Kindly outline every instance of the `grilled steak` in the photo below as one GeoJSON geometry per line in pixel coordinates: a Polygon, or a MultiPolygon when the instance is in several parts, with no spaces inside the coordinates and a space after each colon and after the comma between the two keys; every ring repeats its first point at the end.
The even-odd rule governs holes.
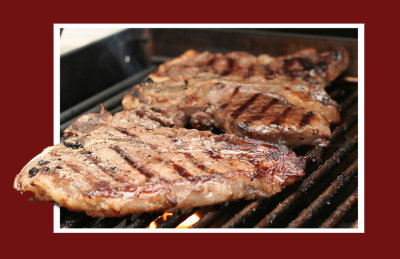
{"type": "Polygon", "coordinates": [[[225,54],[204,52],[200,53],[193,50],[189,50],[179,57],[163,64],[159,66],[158,70],[154,73],[153,78],[168,76],[181,76],[190,77],[208,74],[212,74],[231,77],[241,80],[260,81],[269,81],[273,79],[280,81],[297,79],[324,87],[339,76],[347,67],[349,62],[349,57],[348,52],[342,48],[337,51],[319,53],[314,49],[306,49],[290,55],[278,57],[272,57],[265,54],[258,56],[254,56],[245,52],[233,52],[225,54]]]}
{"type": "Polygon", "coordinates": [[[288,56],[274,57],[267,55],[261,55],[257,57],[245,52],[233,52],[225,54],[204,52],[200,53],[193,50],[189,50],[181,56],[159,66],[158,70],[150,76],[151,81],[133,87],[132,91],[123,98],[123,107],[127,110],[143,107],[157,111],[161,113],[172,120],[176,126],[182,127],[188,125],[200,129],[205,129],[214,126],[225,132],[292,146],[297,146],[311,144],[330,136],[330,124],[337,124],[340,120],[339,108],[336,102],[329,97],[324,88],[342,72],[347,68],[349,60],[348,52],[343,48],[338,51],[319,53],[314,49],[307,49],[288,56]]]}
{"type": "Polygon", "coordinates": [[[132,91],[125,96],[122,103],[125,110],[129,110],[141,107],[153,110],[171,119],[176,126],[182,127],[188,124],[195,128],[207,128],[214,126],[230,134],[235,134],[292,146],[297,146],[310,144],[317,139],[330,137],[329,123],[337,123],[340,119],[337,105],[323,90],[298,81],[272,82],[268,83],[246,82],[240,82],[222,77],[205,77],[189,79],[176,78],[159,78],[158,82],[149,82],[133,87],[132,91]]]}
{"type": "Polygon", "coordinates": [[[304,176],[304,161],[284,146],[231,135],[214,135],[207,131],[201,131],[178,128],[171,128],[172,121],[153,110],[136,109],[132,111],[124,111],[112,116],[104,110],[98,114],[84,115],[68,128],[65,132],[66,139],[60,144],[47,148],[27,164],[15,179],[14,186],[19,191],[32,191],[39,200],[53,201],[71,210],[81,210],[92,216],[121,216],[127,214],[197,207],[242,198],[269,197],[304,176]]]}

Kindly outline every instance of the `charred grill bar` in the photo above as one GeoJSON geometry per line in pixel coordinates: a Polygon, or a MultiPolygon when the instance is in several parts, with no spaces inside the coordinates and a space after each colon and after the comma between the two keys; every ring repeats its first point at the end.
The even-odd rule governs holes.
{"type": "Polygon", "coordinates": [[[289,186],[280,193],[268,199],[231,201],[212,206],[198,208],[188,211],[177,211],[167,216],[162,213],[132,215],[120,218],[92,218],[83,213],[69,211],[61,207],[61,228],[145,228],[149,227],[166,228],[174,228],[192,216],[196,216],[198,221],[191,224],[190,228],[286,228],[313,227],[330,228],[334,227],[349,228],[356,228],[358,224],[357,206],[358,188],[357,176],[358,172],[358,116],[357,111],[358,105],[356,49],[357,42],[345,41],[341,39],[327,39],[303,38],[299,36],[274,33],[270,34],[257,32],[225,31],[219,37],[214,30],[169,30],[169,32],[156,29],[150,32],[151,37],[148,43],[153,43],[153,55],[146,53],[142,56],[150,56],[152,64],[124,80],[62,112],[61,117],[61,131],[82,114],[98,111],[97,104],[101,103],[113,113],[120,111],[122,98],[132,85],[143,80],[156,69],[156,65],[182,53],[187,49],[194,48],[200,50],[221,51],[225,52],[235,50],[271,53],[277,55],[295,51],[296,45],[295,39],[301,39],[298,48],[308,47],[333,48],[344,45],[351,53],[351,67],[349,71],[330,86],[327,90],[331,97],[338,102],[341,108],[341,123],[333,128],[329,147],[300,147],[295,150],[298,155],[305,155],[308,159],[305,177],[296,184],[289,186]],[[241,39],[244,33],[255,45],[250,49],[241,39]],[[174,37],[181,36],[179,43],[167,51],[166,46],[170,44],[174,37]],[[199,37],[204,37],[209,40],[201,43],[189,41],[190,37],[199,37]],[[225,49],[221,40],[224,36],[231,40],[225,49]],[[271,51],[266,50],[264,45],[267,41],[271,51]],[[221,36],[220,42],[215,40],[221,36]]]}
{"type": "Polygon", "coordinates": [[[60,131],[61,135],[63,131],[79,117],[83,114],[97,112],[98,110],[98,104],[102,103],[105,109],[110,110],[120,107],[121,101],[124,95],[129,88],[133,85],[139,82],[149,74],[156,70],[156,66],[151,66],[114,85],[95,95],[62,112],[60,117],[61,123],[60,131]]]}

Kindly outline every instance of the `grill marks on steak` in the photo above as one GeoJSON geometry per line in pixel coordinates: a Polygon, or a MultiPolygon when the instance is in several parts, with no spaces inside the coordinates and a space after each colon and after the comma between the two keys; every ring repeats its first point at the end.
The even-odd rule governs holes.
{"type": "Polygon", "coordinates": [[[134,87],[135,94],[129,93],[123,98],[123,107],[127,110],[134,109],[138,107],[151,110],[156,109],[161,113],[172,120],[174,125],[182,127],[189,123],[195,128],[207,128],[214,126],[226,132],[293,146],[310,144],[316,139],[329,137],[330,133],[329,122],[335,123],[339,121],[339,111],[335,102],[328,97],[328,102],[319,101],[327,96],[323,89],[315,90],[311,86],[296,82],[267,83],[241,82],[224,78],[197,78],[188,80],[175,78],[171,78],[162,82],[148,83],[139,87],[134,87]],[[146,104],[141,103],[139,99],[146,99],[146,104]],[[309,113],[314,115],[308,118],[309,113]],[[320,91],[324,92],[321,97],[320,91]]]}
{"type": "Polygon", "coordinates": [[[333,80],[347,67],[348,55],[345,50],[317,54],[315,50],[309,49],[288,56],[273,58],[267,55],[254,56],[243,52],[222,54],[198,53],[190,50],[180,57],[164,64],[144,83],[134,86],[131,92],[124,97],[123,106],[127,111],[118,113],[113,116],[102,108],[100,113],[83,115],[64,132],[65,138],[61,144],[47,148],[27,164],[15,179],[14,186],[19,192],[32,191],[39,200],[53,201],[71,210],[85,211],[89,216],[119,216],[136,213],[192,208],[241,198],[270,197],[302,177],[304,173],[305,162],[285,146],[269,143],[264,140],[295,146],[312,143],[317,139],[330,136],[329,123],[336,123],[340,121],[337,103],[329,98],[323,88],[333,80]],[[190,130],[181,128],[189,124],[197,128],[209,128],[214,126],[233,134],[214,135],[207,131],[190,130]]]}
{"type": "Polygon", "coordinates": [[[154,176],[154,173],[149,170],[143,165],[142,165],[136,161],[126,152],[118,146],[116,145],[115,145],[111,147],[111,149],[118,153],[127,163],[138,171],[143,175],[148,178],[150,178],[154,176]]]}
{"type": "Polygon", "coordinates": [[[240,98],[232,99],[230,103],[225,107],[223,111],[219,110],[214,112],[214,118],[216,126],[224,129],[228,132],[233,132],[240,136],[247,136],[272,142],[285,144],[291,146],[296,146],[310,144],[316,139],[325,138],[330,135],[329,123],[319,114],[315,114],[304,109],[273,97],[265,95],[251,94],[247,95],[243,94],[240,98]],[[238,111],[242,111],[245,106],[246,111],[239,114],[238,111]],[[314,116],[309,116],[310,112],[314,116]]]}
{"type": "Polygon", "coordinates": [[[190,50],[179,57],[163,64],[159,68],[151,77],[153,81],[144,84],[135,86],[123,99],[123,107],[127,110],[139,107],[154,110],[172,120],[174,125],[181,127],[188,125],[198,129],[208,129],[213,126],[225,132],[295,146],[315,143],[317,139],[330,137],[330,124],[337,124],[340,120],[339,105],[327,95],[324,88],[348,67],[349,57],[347,51],[343,48],[337,51],[317,53],[315,49],[306,49],[291,55],[279,57],[271,57],[267,55],[261,55],[257,57],[245,52],[233,52],[225,54],[205,52],[201,53],[190,50]]]}
{"type": "Polygon", "coordinates": [[[349,61],[349,56],[347,51],[343,48],[335,51],[319,53],[314,49],[306,49],[290,55],[278,57],[272,57],[265,54],[258,56],[254,56],[245,52],[233,52],[225,54],[204,52],[202,53],[192,50],[188,50],[181,56],[159,66],[158,70],[154,73],[153,78],[183,76],[190,77],[211,74],[222,76],[228,76],[234,78],[259,81],[268,81],[272,79],[285,80],[299,79],[314,84],[325,86],[335,79],[347,68],[349,61]]]}
{"type": "MultiPolygon", "coordinates": [[[[236,108],[232,114],[233,119],[235,119],[243,113],[261,94],[262,93],[255,93],[239,107],[237,109],[236,108]]],[[[232,96],[236,95],[235,91],[234,94],[232,96]]]]}
{"type": "Polygon", "coordinates": [[[92,216],[119,216],[128,214],[195,207],[214,204],[232,199],[262,197],[268,197],[280,191],[286,186],[301,178],[304,174],[304,161],[285,147],[260,141],[228,135],[214,135],[209,132],[166,127],[146,116],[147,111],[139,110],[118,113],[113,117],[103,110],[100,114],[84,115],[66,131],[66,141],[74,143],[78,139],[82,146],[74,149],[61,143],[46,149],[27,164],[15,180],[14,187],[20,191],[32,191],[39,200],[52,200],[71,210],[81,210],[92,216]],[[31,168],[36,168],[35,174],[30,174],[31,168]],[[86,123],[84,128],[79,122],[86,123]],[[91,122],[94,127],[88,127],[91,122]]]}

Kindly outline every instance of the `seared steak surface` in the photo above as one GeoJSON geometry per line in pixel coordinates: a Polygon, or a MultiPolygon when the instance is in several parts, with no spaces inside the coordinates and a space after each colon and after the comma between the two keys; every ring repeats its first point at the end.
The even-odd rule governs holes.
{"type": "Polygon", "coordinates": [[[32,191],[38,200],[53,201],[71,210],[82,211],[93,217],[111,217],[137,213],[184,209],[215,204],[226,201],[243,198],[270,197],[304,176],[305,161],[282,144],[293,147],[321,143],[330,136],[330,125],[340,121],[338,104],[328,96],[324,89],[347,68],[349,59],[347,51],[343,49],[337,51],[320,53],[313,49],[307,49],[291,55],[276,57],[266,55],[254,56],[246,52],[218,53],[188,51],[181,56],[162,65],[147,81],[134,86],[124,98],[122,103],[125,111],[112,115],[103,109],[100,113],[83,115],[65,131],[62,143],[46,149],[27,164],[15,179],[14,188],[21,192],[32,191]],[[229,134],[215,135],[208,131],[201,131],[215,127],[229,134]],[[186,125],[196,129],[185,129],[186,125]]]}
{"type": "Polygon", "coordinates": [[[188,50],[181,56],[165,63],[159,66],[158,70],[152,75],[155,77],[162,76],[167,76],[171,77],[180,76],[192,77],[207,74],[211,74],[230,77],[242,80],[244,79],[254,81],[268,81],[272,79],[283,80],[290,80],[297,79],[324,87],[339,76],[343,71],[347,69],[349,61],[349,53],[343,48],[336,51],[330,51],[319,53],[314,49],[309,48],[290,55],[277,57],[272,57],[266,54],[255,56],[245,52],[233,52],[225,54],[205,52],[200,53],[193,50],[188,50]]]}
{"type": "Polygon", "coordinates": [[[297,146],[310,144],[317,139],[330,137],[329,122],[338,122],[340,118],[337,104],[325,94],[319,94],[322,89],[306,89],[314,87],[297,82],[269,83],[239,82],[235,80],[229,80],[225,78],[217,77],[212,79],[204,78],[185,79],[179,78],[167,78],[158,82],[149,82],[133,87],[132,91],[125,96],[122,103],[125,110],[129,110],[141,107],[153,110],[171,119],[177,127],[183,127],[189,123],[193,128],[206,129],[213,125],[227,133],[245,136],[291,146],[297,146]]]}
{"type": "Polygon", "coordinates": [[[135,109],[139,107],[154,110],[171,119],[175,125],[181,127],[189,125],[198,129],[208,129],[215,126],[224,132],[287,145],[294,147],[316,143],[330,136],[330,124],[337,124],[340,120],[339,108],[336,102],[329,97],[324,88],[342,72],[347,68],[349,59],[347,51],[343,49],[331,52],[317,53],[316,49],[307,49],[291,55],[279,57],[273,57],[266,55],[261,55],[257,57],[245,52],[234,52],[225,54],[204,52],[200,53],[193,50],[189,50],[181,56],[159,66],[158,70],[150,76],[151,80],[133,87],[131,92],[125,96],[122,103],[125,110],[135,109]]]}
{"type": "Polygon", "coordinates": [[[85,211],[88,215],[97,217],[104,216],[109,217],[137,213],[181,209],[214,204],[225,201],[243,198],[268,197],[275,194],[304,175],[304,161],[284,146],[231,135],[214,135],[210,132],[169,127],[174,123],[169,119],[164,117],[158,112],[151,110],[137,109],[130,111],[124,111],[112,116],[104,110],[100,113],[84,115],[68,128],[65,132],[66,137],[63,143],[47,148],[27,164],[15,180],[14,187],[21,192],[32,191],[38,200],[53,201],[71,210],[85,211]]]}

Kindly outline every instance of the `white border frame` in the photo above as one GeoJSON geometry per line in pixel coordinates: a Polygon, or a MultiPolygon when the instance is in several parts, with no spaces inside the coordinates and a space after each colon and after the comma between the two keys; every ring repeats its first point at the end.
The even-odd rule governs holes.
{"type": "Polygon", "coordinates": [[[358,133],[359,137],[358,146],[358,159],[359,163],[358,168],[358,228],[354,229],[346,229],[336,228],[331,229],[305,228],[293,229],[281,228],[267,229],[251,228],[229,229],[130,229],[120,228],[106,229],[102,228],[96,229],[88,228],[70,229],[60,228],[60,207],[54,204],[53,217],[53,229],[54,233],[365,233],[365,221],[364,208],[365,204],[364,179],[365,175],[364,162],[364,119],[364,87],[364,36],[365,24],[328,24],[53,24],[54,44],[53,48],[54,52],[54,110],[53,140],[55,145],[60,142],[59,132],[60,130],[60,29],[63,28],[353,28],[358,29],[358,133]]]}

